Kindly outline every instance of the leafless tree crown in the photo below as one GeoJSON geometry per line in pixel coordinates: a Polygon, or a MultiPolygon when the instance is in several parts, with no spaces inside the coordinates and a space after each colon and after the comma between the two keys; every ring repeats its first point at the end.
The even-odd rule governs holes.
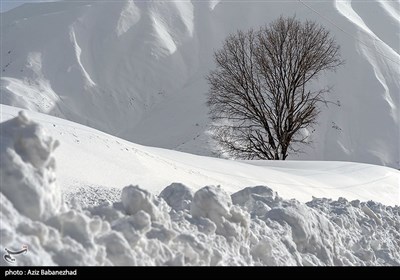
{"type": "Polygon", "coordinates": [[[214,137],[224,152],[236,158],[253,159],[286,159],[289,152],[298,152],[297,145],[307,143],[306,139],[299,133],[302,128],[306,128],[315,124],[316,118],[319,113],[318,104],[325,101],[324,96],[329,90],[328,86],[317,90],[310,90],[308,84],[324,71],[333,71],[344,62],[340,59],[339,48],[334,39],[326,29],[312,21],[301,22],[294,18],[285,18],[281,17],[269,25],[257,30],[252,29],[246,32],[239,31],[235,34],[230,35],[225,41],[223,47],[215,52],[214,56],[217,67],[207,77],[210,87],[208,98],[208,104],[213,125],[214,137]]]}

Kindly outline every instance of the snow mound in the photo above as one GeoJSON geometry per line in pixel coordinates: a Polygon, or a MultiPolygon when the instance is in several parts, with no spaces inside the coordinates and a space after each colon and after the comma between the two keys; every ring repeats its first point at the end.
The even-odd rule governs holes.
{"type": "Polygon", "coordinates": [[[143,211],[151,215],[150,216],[152,221],[160,220],[163,215],[165,211],[161,211],[157,206],[161,204],[166,206],[164,201],[157,200],[152,194],[147,191],[142,189],[137,186],[128,186],[122,189],[121,199],[125,212],[129,215],[134,215],[140,211],[143,211]]]}
{"type": "Polygon", "coordinates": [[[184,210],[188,210],[193,199],[193,192],[191,189],[184,185],[180,183],[172,183],[172,184],[168,186],[160,193],[160,197],[164,199],[171,208],[177,211],[184,210]]]}
{"type": "Polygon", "coordinates": [[[54,213],[58,212],[61,206],[61,191],[55,183],[55,158],[51,155],[60,142],[53,139],[37,124],[29,120],[25,113],[20,112],[18,117],[0,124],[1,137],[0,154],[0,160],[2,165],[0,176],[2,179],[2,193],[13,203],[17,210],[26,216],[34,220],[43,220],[48,218],[50,213],[54,213]]]}
{"type": "Polygon", "coordinates": [[[195,193],[193,201],[191,205],[190,213],[195,218],[207,218],[216,224],[216,233],[228,237],[234,236],[237,239],[241,239],[241,237],[247,233],[248,227],[248,218],[244,212],[239,208],[233,205],[231,198],[220,186],[216,187],[212,186],[206,186],[195,193]]]}
{"type": "MultiPolygon", "coordinates": [[[[94,203],[86,207],[63,202],[55,180],[53,152],[57,142],[48,137],[43,129],[21,113],[18,117],[1,124],[2,134],[1,164],[0,169],[3,180],[1,191],[0,231],[2,248],[18,249],[23,245],[28,245],[28,253],[16,256],[15,265],[217,265],[400,265],[400,207],[386,206],[372,201],[366,202],[315,198],[306,204],[293,200],[284,200],[266,186],[248,187],[229,196],[222,187],[206,186],[192,194],[189,188],[178,183],[166,187],[159,196],[133,185],[123,188],[119,202],[94,203]],[[25,171],[22,179],[21,170],[25,171]]],[[[0,265],[11,265],[2,258],[0,265]]]]}

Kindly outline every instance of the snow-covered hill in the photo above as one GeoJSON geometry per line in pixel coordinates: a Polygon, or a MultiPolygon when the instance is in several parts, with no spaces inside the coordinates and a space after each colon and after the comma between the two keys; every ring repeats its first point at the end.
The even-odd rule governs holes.
{"type": "MultiPolygon", "coordinates": [[[[352,200],[358,199],[364,201],[373,200],[388,205],[400,205],[400,171],[391,168],[373,165],[345,162],[257,161],[234,161],[195,155],[169,150],[138,145],[85,126],[61,119],[38,113],[29,112],[29,116],[44,127],[54,139],[58,140],[61,144],[53,154],[57,163],[57,172],[58,184],[65,193],[78,192],[85,188],[95,187],[105,189],[120,189],[130,184],[137,184],[155,194],[159,193],[167,186],[175,182],[183,183],[195,190],[208,185],[221,185],[229,194],[249,186],[266,185],[279,193],[283,198],[288,199],[294,198],[302,202],[310,201],[314,197],[323,197],[333,199],[341,197],[352,200]]],[[[1,104],[2,122],[17,116],[20,109],[1,104]]],[[[7,138],[7,132],[2,130],[2,135],[7,138]]]]}
{"type": "Polygon", "coordinates": [[[65,1],[54,3],[26,4],[1,15],[1,103],[16,106],[57,116],[90,126],[137,143],[208,155],[212,150],[206,133],[208,122],[204,96],[208,89],[204,76],[213,67],[212,56],[213,50],[219,48],[224,38],[231,32],[267,24],[281,14],[316,20],[332,31],[341,47],[346,65],[334,74],[322,77],[319,82],[335,86],[329,99],[340,102],[341,106],[324,109],[314,136],[314,145],[298,158],[320,160],[346,160],[378,164],[400,168],[400,133],[399,129],[400,73],[399,41],[400,7],[399,1],[264,1],[127,1],[65,1]]]}
{"type": "Polygon", "coordinates": [[[24,244],[28,250],[26,254],[13,256],[16,262],[10,263],[1,258],[0,265],[232,265],[400,265],[400,221],[399,194],[400,172],[390,168],[363,164],[336,162],[238,162],[192,155],[179,152],[141,146],[72,122],[33,112],[21,113],[18,108],[2,105],[0,129],[0,174],[1,180],[0,247],[16,251],[24,244]]]}

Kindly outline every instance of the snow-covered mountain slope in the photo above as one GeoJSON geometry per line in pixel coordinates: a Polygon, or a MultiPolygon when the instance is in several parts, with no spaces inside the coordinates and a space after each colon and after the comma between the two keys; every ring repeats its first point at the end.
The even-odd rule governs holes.
{"type": "MultiPolygon", "coordinates": [[[[229,194],[251,186],[266,185],[279,193],[283,198],[288,199],[294,198],[302,202],[310,201],[314,197],[322,197],[334,199],[341,197],[351,200],[359,199],[363,201],[372,200],[389,205],[400,205],[400,171],[391,168],[373,165],[343,162],[259,161],[247,161],[241,162],[194,155],[175,151],[137,145],[91,128],[58,118],[34,112],[29,112],[29,116],[35,121],[43,125],[53,138],[61,142],[54,154],[57,164],[57,171],[58,183],[63,191],[69,193],[79,192],[84,187],[114,188],[120,189],[130,184],[138,185],[155,194],[159,193],[167,186],[175,182],[182,183],[196,190],[207,185],[221,185],[229,194]]],[[[2,122],[18,115],[19,108],[1,105],[2,122]]]]}
{"type": "Polygon", "coordinates": [[[208,123],[205,93],[209,90],[204,77],[213,66],[212,51],[220,47],[224,38],[231,32],[267,24],[281,14],[316,20],[332,31],[341,47],[342,56],[346,61],[346,65],[333,74],[320,77],[320,83],[334,86],[330,99],[341,104],[324,109],[313,137],[313,145],[302,154],[291,159],[345,160],[377,164],[400,168],[400,140],[399,121],[400,77],[399,41],[400,7],[399,1],[241,1],[125,1],[65,1],[53,3],[26,4],[1,15],[1,103],[25,108],[57,116],[90,126],[137,143],[208,155],[212,150],[206,132],[208,123]]]}
{"type": "Polygon", "coordinates": [[[302,201],[311,193],[333,197],[344,195],[348,198],[373,199],[390,204],[399,204],[399,172],[393,169],[371,165],[328,162],[324,163],[278,162],[276,166],[266,166],[261,162],[242,163],[202,157],[156,148],[146,148],[71,122],[41,114],[20,112],[15,118],[8,119],[19,111],[16,107],[1,106],[2,120],[0,124],[0,171],[1,183],[0,202],[0,246],[16,252],[22,246],[27,251],[23,254],[1,258],[0,265],[176,265],[396,265],[400,265],[400,207],[384,205],[373,201],[366,202],[357,200],[316,198],[307,203],[285,199],[279,196],[280,191],[287,197],[299,197],[302,201]],[[113,197],[105,187],[119,186],[125,180],[140,186],[130,185],[116,191],[113,197]],[[273,189],[266,186],[245,187],[251,184],[269,184],[273,189]],[[205,182],[221,186],[198,186],[205,182]],[[181,180],[186,186],[180,183],[168,184],[174,180],[181,180]],[[80,184],[78,192],[74,192],[74,184],[80,184]],[[158,192],[163,182],[165,186],[158,192]]]}

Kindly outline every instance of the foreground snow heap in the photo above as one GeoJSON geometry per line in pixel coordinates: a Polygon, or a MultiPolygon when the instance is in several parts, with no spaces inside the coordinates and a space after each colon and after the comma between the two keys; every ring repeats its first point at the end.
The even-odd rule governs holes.
{"type": "MultiPolygon", "coordinates": [[[[358,201],[316,199],[306,204],[293,200],[283,200],[269,188],[264,186],[248,187],[230,196],[221,187],[207,186],[194,193],[189,187],[176,183],[167,186],[158,197],[137,186],[127,186],[122,191],[121,200],[83,208],[72,200],[64,203],[55,179],[55,163],[52,153],[58,144],[37,124],[29,120],[25,114],[20,113],[18,117],[0,124],[1,134],[0,165],[1,185],[1,205],[0,220],[1,248],[18,249],[23,245],[28,245],[28,253],[16,256],[16,265],[400,265],[400,209],[372,202],[363,203],[358,201]]],[[[1,265],[11,265],[2,258],[1,265]]]]}
{"type": "Polygon", "coordinates": [[[61,192],[55,183],[55,160],[52,156],[52,153],[59,143],[48,136],[38,124],[31,122],[23,112],[20,112],[18,117],[1,124],[0,126],[1,136],[0,154],[1,166],[0,174],[2,183],[1,192],[9,198],[14,203],[14,207],[22,214],[34,220],[40,220],[48,218],[58,212],[61,206],[61,192]]]}

